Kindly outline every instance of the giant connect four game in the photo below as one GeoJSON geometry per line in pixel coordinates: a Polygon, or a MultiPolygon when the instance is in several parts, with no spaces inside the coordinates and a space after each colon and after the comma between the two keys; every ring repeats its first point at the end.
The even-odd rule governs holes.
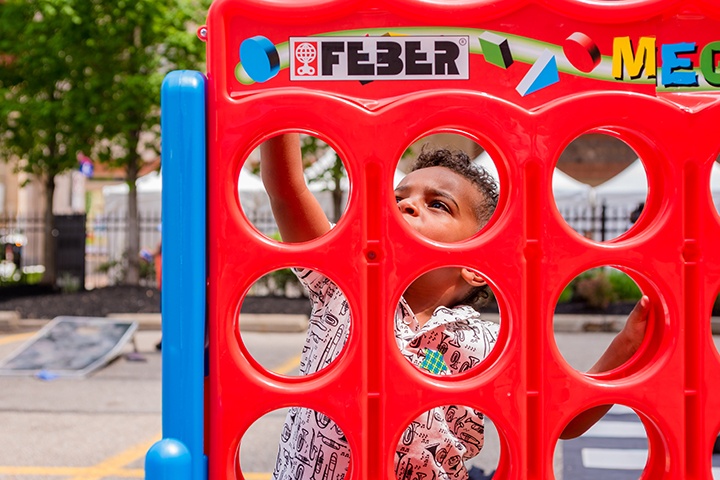
{"type": "MultiPolygon", "coordinates": [[[[409,422],[437,405],[471,405],[491,418],[498,431],[500,454],[495,479],[554,479],[553,453],[563,428],[578,414],[601,404],[622,404],[637,413],[648,435],[649,452],[642,480],[712,479],[711,452],[720,427],[720,356],[712,341],[710,316],[720,285],[720,220],[709,190],[711,169],[720,151],[720,2],[705,0],[216,0],[198,34],[207,44],[207,72],[171,72],[163,88],[163,225],[165,272],[163,299],[163,439],[150,450],[146,462],[147,479],[246,479],[238,452],[247,428],[268,412],[298,404],[333,418],[344,431],[352,454],[347,479],[412,478],[395,472],[395,447],[409,422]],[[353,320],[343,352],[326,369],[308,376],[290,377],[267,370],[254,358],[242,341],[240,307],[252,284],[268,272],[290,267],[307,267],[324,273],[345,293],[353,320]],[[261,233],[248,219],[238,195],[238,180],[244,160],[267,138],[289,131],[313,135],[336,150],[347,171],[347,204],[342,218],[328,234],[307,243],[282,243],[261,233]],[[393,313],[407,285],[424,272],[445,266],[467,266],[483,273],[498,300],[501,320],[498,341],[490,356],[461,374],[441,377],[414,368],[399,353],[393,333],[393,313]],[[452,244],[433,242],[412,232],[398,213],[393,194],[393,177],[405,149],[427,135],[455,133],[477,142],[494,159],[501,185],[498,209],[486,227],[470,239],[452,244]],[[627,273],[651,300],[652,310],[645,341],[629,362],[602,375],[587,375],[570,367],[559,351],[553,333],[553,311],[564,286],[583,271],[608,265],[627,273]],[[595,132],[623,140],[643,162],[649,191],[642,215],[627,232],[607,242],[585,238],[570,227],[558,211],[550,184],[559,156],[574,139],[595,132]]],[[[321,464],[317,480],[341,478],[321,464]]]]}

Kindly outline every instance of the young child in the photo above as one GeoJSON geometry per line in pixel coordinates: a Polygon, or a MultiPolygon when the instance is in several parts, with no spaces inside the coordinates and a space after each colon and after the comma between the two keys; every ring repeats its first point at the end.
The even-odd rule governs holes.
{"type": "MultiPolygon", "coordinates": [[[[462,372],[476,365],[489,354],[497,339],[498,325],[482,320],[471,304],[485,293],[486,281],[470,268],[448,267],[427,272],[412,282],[406,290],[395,312],[394,325],[396,340],[403,355],[413,364],[432,373],[444,375],[462,372]]],[[[398,207],[403,217],[415,231],[432,240],[443,242],[455,242],[471,237],[487,223],[497,204],[497,186],[488,174],[475,168],[464,153],[440,150],[432,152],[423,151],[409,174],[400,182],[395,191],[398,207]]],[[[396,449],[395,472],[398,479],[468,479],[464,461],[478,454],[484,442],[483,414],[470,407],[450,405],[435,408],[417,418],[405,431],[396,449]]],[[[283,134],[269,140],[261,146],[261,174],[282,239],[287,242],[301,242],[313,239],[329,231],[331,226],[322,209],[305,184],[298,134],[283,134]]],[[[321,478],[331,480],[344,480],[350,463],[350,451],[344,434],[334,422],[321,413],[296,406],[289,411],[281,437],[273,479],[278,480],[321,478]]],[[[347,301],[334,283],[319,273],[299,268],[296,273],[308,292],[313,306],[300,369],[302,375],[317,372],[335,359],[347,340],[351,317],[347,301]]],[[[649,301],[644,297],[630,316],[626,325],[590,372],[597,373],[617,367],[631,357],[643,341],[649,301]]],[[[564,432],[568,437],[580,435],[607,412],[607,407],[598,407],[576,418],[564,432]]]]}

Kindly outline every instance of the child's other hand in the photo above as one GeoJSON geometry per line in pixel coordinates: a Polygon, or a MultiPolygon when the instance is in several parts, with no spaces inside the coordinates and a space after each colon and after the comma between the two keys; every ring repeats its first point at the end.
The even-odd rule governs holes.
{"type": "MultiPolygon", "coordinates": [[[[636,353],[643,341],[647,326],[650,309],[650,298],[644,295],[636,305],[630,314],[623,329],[613,340],[610,345],[599,360],[587,373],[595,374],[606,372],[618,367],[627,361],[636,353]]],[[[609,409],[611,405],[602,405],[585,411],[573,419],[561,434],[561,438],[565,439],[574,438],[580,435],[597,422],[609,409]]]]}
{"type": "Polygon", "coordinates": [[[613,340],[610,345],[598,361],[587,373],[599,373],[606,372],[618,367],[627,361],[636,353],[643,341],[647,326],[650,309],[650,298],[644,295],[637,304],[629,316],[624,327],[613,340]]]}
{"type": "Polygon", "coordinates": [[[623,329],[617,336],[626,343],[631,357],[638,349],[643,341],[647,326],[650,309],[650,300],[648,296],[643,295],[630,314],[623,329]]]}

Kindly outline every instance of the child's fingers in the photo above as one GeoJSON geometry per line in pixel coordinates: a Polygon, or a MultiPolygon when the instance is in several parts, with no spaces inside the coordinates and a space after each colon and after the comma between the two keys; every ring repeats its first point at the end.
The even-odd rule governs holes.
{"type": "Polygon", "coordinates": [[[648,296],[643,295],[630,314],[625,326],[625,334],[631,342],[633,344],[638,345],[641,343],[645,333],[648,318],[650,310],[650,300],[648,296]]]}
{"type": "Polygon", "coordinates": [[[638,301],[630,315],[630,318],[637,320],[645,320],[650,310],[650,300],[647,295],[643,295],[641,299],[638,301]]]}

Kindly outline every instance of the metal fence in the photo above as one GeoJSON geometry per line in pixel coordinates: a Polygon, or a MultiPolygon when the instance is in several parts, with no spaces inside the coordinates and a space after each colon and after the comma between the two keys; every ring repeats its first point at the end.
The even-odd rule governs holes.
{"type": "MultiPolygon", "coordinates": [[[[77,283],[76,287],[89,289],[122,283],[127,270],[127,241],[128,219],[126,214],[103,214],[88,217],[84,215],[56,216],[53,236],[56,248],[56,272],[59,285],[72,287],[71,281],[77,283]]],[[[19,280],[25,274],[33,275],[44,270],[44,233],[45,221],[42,215],[17,217],[0,216],[0,285],[10,284],[11,279],[19,280]]],[[[161,241],[160,221],[162,216],[158,213],[139,216],[140,248],[153,252],[161,241]]],[[[155,287],[154,266],[149,262],[140,260],[141,284],[155,287]]],[[[140,256],[140,251],[131,254],[140,256]]]]}
{"type": "MultiPolygon", "coordinates": [[[[86,268],[86,275],[85,284],[86,288],[94,288],[121,283],[124,279],[127,271],[127,265],[128,255],[140,256],[140,252],[128,252],[128,218],[126,213],[99,214],[88,218],[86,226],[85,258],[86,268]]],[[[140,248],[151,252],[155,251],[161,240],[161,213],[153,213],[140,215],[138,219],[140,238],[140,248]]],[[[149,286],[155,286],[154,268],[151,262],[141,261],[141,284],[149,286]]]]}
{"type": "MultiPolygon", "coordinates": [[[[560,213],[568,225],[580,234],[596,241],[605,241],[613,239],[629,230],[636,219],[633,215],[637,215],[637,206],[580,205],[560,208],[560,213]]],[[[255,228],[265,235],[272,236],[277,234],[278,229],[271,212],[251,212],[245,211],[246,215],[255,228]]]]}
{"type": "MultiPolygon", "coordinates": [[[[84,288],[89,289],[122,283],[127,270],[127,259],[130,254],[140,256],[140,252],[127,252],[128,217],[125,213],[88,216],[56,217],[55,233],[59,269],[71,276],[81,275],[84,279],[84,288]],[[71,256],[80,255],[80,266],[71,256]]],[[[32,271],[43,264],[44,219],[41,215],[20,217],[0,217],[0,280],[7,272],[25,270],[32,271]]],[[[597,241],[609,240],[627,231],[632,224],[635,206],[588,206],[566,207],[560,212],[567,223],[580,234],[597,241]]],[[[161,214],[158,212],[139,216],[140,248],[154,252],[161,240],[161,214]]],[[[275,235],[278,231],[271,214],[246,212],[250,221],[258,230],[267,235],[275,235]]],[[[141,285],[155,286],[154,268],[152,262],[141,261],[141,285]]]]}
{"type": "Polygon", "coordinates": [[[246,216],[250,222],[257,230],[266,235],[272,237],[278,235],[278,226],[271,212],[265,211],[261,212],[245,211],[246,216]]]}
{"type": "Polygon", "coordinates": [[[638,206],[617,206],[599,205],[595,206],[585,205],[561,208],[561,214],[569,226],[582,235],[596,241],[608,241],[628,231],[634,222],[638,213],[638,206]]]}

